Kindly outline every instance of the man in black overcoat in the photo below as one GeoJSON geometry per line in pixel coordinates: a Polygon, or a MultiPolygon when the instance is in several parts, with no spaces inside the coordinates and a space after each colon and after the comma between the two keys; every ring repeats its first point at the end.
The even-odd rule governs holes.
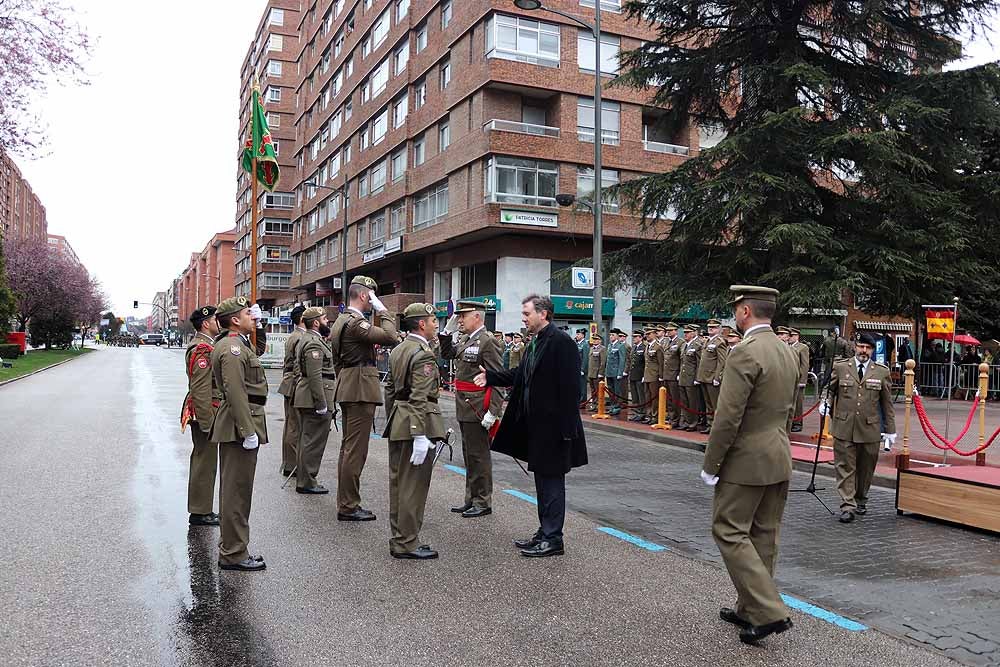
{"type": "Polygon", "coordinates": [[[530,295],[522,301],[522,319],[529,333],[534,334],[530,345],[525,348],[521,365],[509,370],[481,372],[474,380],[480,386],[512,387],[507,407],[491,449],[527,462],[529,471],[534,473],[538,504],[539,528],[531,538],[513,542],[525,557],[542,557],[564,554],[563,531],[565,512],[565,475],[573,468],[587,464],[586,444],[579,409],[579,390],[574,381],[580,375],[580,361],[576,344],[566,333],[551,325],[554,305],[549,297],[530,295]]]}

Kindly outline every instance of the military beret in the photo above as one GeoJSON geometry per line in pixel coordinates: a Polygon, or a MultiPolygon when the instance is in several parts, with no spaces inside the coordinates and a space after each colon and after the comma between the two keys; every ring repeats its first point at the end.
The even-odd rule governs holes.
{"type": "Polygon", "coordinates": [[[294,307],[290,312],[290,316],[293,322],[298,318],[301,319],[302,315],[305,311],[306,307],[300,304],[294,307]]]}
{"type": "Polygon", "coordinates": [[[777,326],[775,330],[777,334],[788,334],[791,332],[790,331],[787,327],[783,326],[777,326]]]}
{"type": "Polygon", "coordinates": [[[870,333],[864,332],[858,335],[857,339],[857,343],[864,344],[874,347],[876,346],[876,342],[874,337],[870,333]]]}
{"type": "Polygon", "coordinates": [[[484,303],[473,300],[458,300],[454,313],[461,313],[481,311],[485,311],[486,307],[484,303]]]}
{"type": "Polygon", "coordinates": [[[352,285],[356,284],[361,285],[369,289],[373,290],[377,290],[378,285],[376,281],[368,276],[358,275],[353,278],[351,282],[352,285]]]}
{"type": "Polygon", "coordinates": [[[729,290],[734,293],[734,298],[728,303],[735,304],[744,299],[752,299],[762,301],[776,302],[777,298],[780,293],[777,289],[761,286],[741,285],[730,285],[729,290]]]}
{"type": "Polygon", "coordinates": [[[223,316],[235,314],[246,308],[249,308],[250,303],[246,296],[238,296],[223,300],[216,308],[216,315],[223,316]]]}
{"type": "Polygon", "coordinates": [[[434,315],[435,311],[434,307],[430,304],[417,302],[409,305],[403,310],[403,319],[420,318],[425,318],[434,315]]]}
{"type": "Polygon", "coordinates": [[[790,327],[789,326],[788,331],[790,335],[800,335],[800,331],[796,328],[790,327]]]}
{"type": "Polygon", "coordinates": [[[706,323],[707,328],[708,327],[717,327],[721,326],[721,322],[717,319],[712,318],[714,319],[709,319],[706,323]]]}
{"type": "Polygon", "coordinates": [[[204,306],[193,311],[189,319],[192,325],[196,328],[200,326],[204,321],[215,315],[217,310],[215,306],[204,306]]]}
{"type": "Polygon", "coordinates": [[[685,326],[685,330],[690,332],[697,333],[696,334],[700,332],[700,328],[698,325],[694,324],[689,324],[685,326]]]}
{"type": "Polygon", "coordinates": [[[326,311],[324,307],[313,306],[305,309],[301,317],[302,321],[312,321],[326,315],[326,311]]]}

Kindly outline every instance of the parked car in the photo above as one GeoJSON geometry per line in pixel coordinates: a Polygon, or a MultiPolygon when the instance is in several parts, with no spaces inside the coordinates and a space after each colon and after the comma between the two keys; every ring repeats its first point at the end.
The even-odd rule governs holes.
{"type": "Polygon", "coordinates": [[[161,334],[143,334],[140,338],[140,345],[154,345],[159,346],[165,342],[165,337],[161,334]]]}

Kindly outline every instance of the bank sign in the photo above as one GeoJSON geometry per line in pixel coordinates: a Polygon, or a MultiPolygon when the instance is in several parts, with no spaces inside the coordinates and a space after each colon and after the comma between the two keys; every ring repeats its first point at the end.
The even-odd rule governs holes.
{"type": "MultiPolygon", "coordinates": [[[[593,316],[593,297],[574,297],[552,296],[556,315],[570,316],[581,315],[588,318],[593,316]]],[[[613,298],[604,298],[602,305],[602,316],[609,317],[614,316],[615,306],[615,302],[613,298]]]]}
{"type": "Polygon", "coordinates": [[[501,209],[500,214],[500,223],[520,225],[531,225],[547,227],[558,227],[558,214],[530,211],[522,211],[506,209],[501,209]]]}
{"type": "MultiPolygon", "coordinates": [[[[501,308],[500,300],[494,295],[488,295],[484,296],[467,297],[462,300],[475,301],[484,304],[486,312],[496,312],[501,308]]],[[[448,301],[439,301],[434,304],[437,317],[448,317],[448,301]]]]}

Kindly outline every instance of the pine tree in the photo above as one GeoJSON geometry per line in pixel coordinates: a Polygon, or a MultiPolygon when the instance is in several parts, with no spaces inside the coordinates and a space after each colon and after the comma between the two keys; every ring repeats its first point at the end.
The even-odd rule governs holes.
{"type": "Polygon", "coordinates": [[[609,280],[628,283],[627,276],[644,275],[642,288],[659,308],[679,309],[694,302],[721,307],[730,283],[762,283],[781,289],[783,306],[835,307],[848,289],[872,312],[912,313],[914,305],[975,291],[995,294],[1000,281],[991,235],[998,196],[996,162],[983,161],[983,144],[996,140],[991,128],[1000,127],[1000,70],[993,66],[941,73],[940,65],[958,57],[957,34],[982,30],[986,13],[1000,6],[999,0],[943,0],[939,2],[814,0],[721,0],[711,3],[688,0],[632,0],[625,9],[632,20],[655,20],[658,39],[622,55],[622,73],[615,85],[656,86],[654,104],[670,109],[662,121],[672,133],[693,121],[725,138],[674,170],[624,183],[620,194],[643,215],[643,227],[663,230],[654,242],[638,244],[608,256],[609,280]]]}

